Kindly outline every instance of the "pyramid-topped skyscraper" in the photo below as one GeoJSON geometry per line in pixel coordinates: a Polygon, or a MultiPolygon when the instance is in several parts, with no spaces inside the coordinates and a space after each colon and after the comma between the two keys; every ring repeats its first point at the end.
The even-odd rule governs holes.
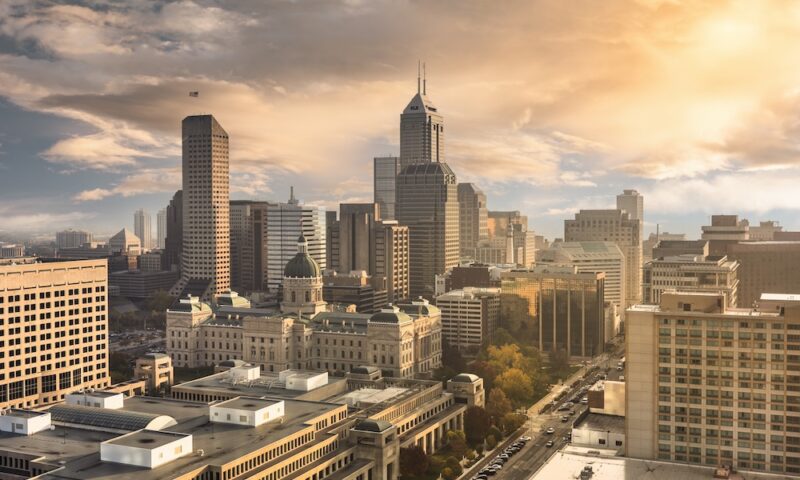
{"type": "Polygon", "coordinates": [[[426,95],[426,79],[418,74],[417,92],[406,107],[401,115],[400,138],[400,166],[401,170],[409,165],[420,163],[444,163],[444,145],[443,118],[431,100],[426,95]]]}

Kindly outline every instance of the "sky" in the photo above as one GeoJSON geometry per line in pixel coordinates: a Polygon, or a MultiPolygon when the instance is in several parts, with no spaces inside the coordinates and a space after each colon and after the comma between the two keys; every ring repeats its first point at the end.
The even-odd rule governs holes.
{"type": "Polygon", "coordinates": [[[476,183],[487,195],[490,210],[519,210],[529,217],[530,228],[551,238],[563,236],[563,220],[581,208],[613,208],[615,194],[632,187],[645,195],[645,228],[696,236],[713,213],[738,214],[752,221],[777,219],[788,229],[800,229],[800,47],[800,3],[791,0],[735,1],[628,0],[412,1],[357,0],[99,1],[59,2],[0,0],[0,235],[47,236],[64,227],[87,228],[102,236],[133,225],[133,211],[145,207],[154,217],[180,186],[180,121],[186,115],[211,112],[230,134],[231,198],[285,201],[291,184],[302,201],[335,209],[338,203],[372,201],[372,157],[398,153],[399,115],[416,91],[417,61],[426,62],[428,95],[445,117],[445,157],[461,181],[476,183]]]}

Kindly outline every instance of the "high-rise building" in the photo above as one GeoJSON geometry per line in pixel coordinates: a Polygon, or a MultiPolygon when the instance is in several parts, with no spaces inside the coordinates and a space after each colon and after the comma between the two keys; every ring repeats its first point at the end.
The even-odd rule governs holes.
{"type": "Polygon", "coordinates": [[[332,270],[339,271],[339,230],[338,213],[335,209],[330,211],[326,211],[326,254],[327,268],[332,270]]]}
{"type": "Polygon", "coordinates": [[[433,298],[435,291],[435,278],[437,274],[442,274],[449,268],[457,265],[459,260],[459,211],[456,176],[446,163],[433,162],[412,164],[404,168],[397,178],[397,219],[400,224],[408,226],[410,238],[410,292],[412,297],[423,296],[427,298],[433,298]]]}
{"type": "Polygon", "coordinates": [[[418,91],[406,107],[401,115],[400,130],[400,167],[401,171],[410,165],[420,163],[445,162],[444,155],[444,145],[443,118],[426,94],[426,79],[418,77],[418,91]]]}
{"type": "Polygon", "coordinates": [[[436,298],[436,305],[441,311],[442,333],[445,340],[452,346],[471,353],[477,353],[483,345],[490,343],[498,326],[500,314],[500,288],[483,288],[467,287],[463,289],[452,290],[436,298]]]}
{"type": "Polygon", "coordinates": [[[268,203],[244,200],[235,200],[230,202],[231,274],[231,285],[234,290],[241,293],[246,292],[263,291],[265,287],[265,281],[268,275],[266,242],[267,230],[267,224],[266,220],[268,203]]]}
{"type": "Polygon", "coordinates": [[[686,234],[674,234],[667,232],[658,232],[656,233],[651,233],[643,242],[643,263],[653,259],[653,250],[658,243],[662,241],[686,241],[686,234]]]}
{"type": "Polygon", "coordinates": [[[604,300],[604,272],[579,273],[577,267],[564,265],[540,265],[531,271],[515,270],[501,274],[501,318],[505,326],[512,334],[520,337],[529,336],[540,351],[565,351],[569,356],[592,357],[603,352],[607,341],[613,336],[613,325],[605,321],[604,300]]]}
{"type": "Polygon", "coordinates": [[[69,229],[62,231],[56,233],[56,245],[58,249],[73,248],[78,248],[85,244],[90,243],[93,241],[92,233],[85,231],[69,229]]]}
{"type": "Polygon", "coordinates": [[[338,250],[339,256],[337,270],[342,273],[363,270],[371,274],[374,270],[372,263],[371,246],[374,242],[375,224],[381,217],[378,203],[365,203],[363,204],[340,204],[338,224],[338,240],[339,246],[338,250]]]}
{"type": "Polygon", "coordinates": [[[738,280],[737,275],[739,264],[736,260],[729,260],[727,256],[716,257],[690,254],[661,257],[647,262],[643,268],[643,304],[659,304],[661,295],[664,291],[677,290],[685,292],[725,292],[729,307],[735,307],[737,303],[738,280]]]}
{"type": "Polygon", "coordinates": [[[797,295],[764,294],[757,309],[728,308],[725,293],[703,293],[663,292],[659,305],[639,305],[628,310],[625,324],[626,382],[625,452],[628,457],[654,459],[712,466],[727,464],[739,469],[791,474],[800,474],[800,454],[794,446],[800,444],[800,433],[795,426],[800,422],[800,414],[795,406],[800,400],[797,391],[797,373],[800,366],[800,303],[797,295]]]}
{"type": "Polygon", "coordinates": [[[641,235],[642,221],[631,218],[629,213],[619,209],[613,210],[580,210],[572,220],[565,220],[565,227],[564,240],[568,242],[581,241],[610,241],[616,243],[625,257],[625,291],[626,299],[624,309],[641,301],[642,249],[641,235]]]}
{"type": "Polygon", "coordinates": [[[488,225],[487,227],[488,216],[487,201],[485,193],[472,183],[458,183],[458,198],[460,211],[459,215],[460,229],[460,255],[463,257],[474,257],[474,251],[480,241],[488,240],[488,225]]]}
{"type": "Polygon", "coordinates": [[[164,264],[163,268],[166,270],[179,270],[181,265],[181,255],[183,243],[183,194],[182,190],[178,190],[174,195],[166,209],[166,234],[164,250],[164,264]]]}
{"type": "Polygon", "coordinates": [[[375,223],[374,241],[371,248],[371,261],[372,269],[369,274],[376,278],[384,278],[386,283],[387,295],[388,302],[393,304],[402,300],[408,300],[410,296],[410,240],[409,227],[400,224],[395,220],[382,220],[375,223]]]}
{"type": "Polygon", "coordinates": [[[182,123],[183,153],[182,157],[183,211],[182,233],[183,237],[181,273],[181,278],[173,288],[172,294],[183,296],[183,292],[196,295],[209,300],[217,294],[230,290],[230,238],[229,209],[229,136],[212,115],[187,116],[182,123]]]}
{"type": "Polygon", "coordinates": [[[800,241],[766,241],[764,242],[741,242],[728,245],[728,259],[739,261],[738,278],[738,306],[745,308],[752,307],[760,298],[763,293],[779,293],[786,294],[800,292],[800,241]]]}
{"type": "Polygon", "coordinates": [[[34,407],[63,401],[66,394],[87,388],[104,388],[110,385],[108,370],[107,289],[108,268],[106,259],[42,262],[32,258],[0,261],[0,390],[0,409],[34,407]]]}
{"type": "Polygon", "coordinates": [[[709,241],[709,251],[710,255],[719,256],[726,255],[728,246],[743,241],[749,240],[749,222],[746,220],[739,220],[737,215],[712,215],[710,226],[702,226],[702,234],[701,239],[709,241]]]}
{"type": "Polygon", "coordinates": [[[8,243],[0,242],[0,259],[5,258],[14,258],[23,257],[25,254],[25,249],[24,245],[18,244],[12,244],[8,243]]]}
{"type": "Polygon", "coordinates": [[[326,254],[326,213],[324,208],[302,204],[294,196],[293,186],[290,190],[290,198],[287,203],[269,203],[266,211],[267,225],[267,289],[272,292],[277,292],[282,284],[284,267],[288,261],[294,257],[297,252],[297,239],[302,234],[307,241],[307,253],[312,257],[322,270],[327,269],[326,254]]]}
{"type": "Polygon", "coordinates": [[[165,249],[165,241],[167,233],[167,212],[166,207],[162,209],[157,212],[157,242],[156,247],[159,249],[165,249]]]}
{"type": "Polygon", "coordinates": [[[134,213],[134,234],[140,239],[142,250],[147,251],[152,248],[152,223],[150,214],[141,208],[134,213]]]}
{"type": "Polygon", "coordinates": [[[625,189],[622,194],[617,195],[616,202],[617,209],[626,211],[629,215],[630,219],[643,222],[644,218],[643,207],[643,196],[638,191],[630,189],[625,189]]]}
{"type": "Polygon", "coordinates": [[[624,307],[625,299],[625,258],[622,252],[614,242],[588,241],[580,242],[555,242],[549,248],[538,253],[539,263],[544,264],[559,264],[575,266],[579,272],[605,272],[604,293],[604,301],[613,303],[619,311],[624,307]]]}
{"type": "Polygon", "coordinates": [[[396,208],[396,178],[400,171],[400,162],[399,157],[391,156],[386,157],[374,157],[374,202],[380,206],[381,218],[387,220],[394,220],[396,208]]]}

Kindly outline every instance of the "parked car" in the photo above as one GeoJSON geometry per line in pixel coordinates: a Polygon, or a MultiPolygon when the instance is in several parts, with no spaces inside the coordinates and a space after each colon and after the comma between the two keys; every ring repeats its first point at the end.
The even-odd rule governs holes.
{"type": "Polygon", "coordinates": [[[569,421],[569,417],[565,415],[561,417],[561,422],[564,423],[568,422],[569,421]]]}
{"type": "Polygon", "coordinates": [[[550,440],[551,441],[546,442],[545,446],[548,448],[550,448],[554,446],[554,441],[550,440]]]}
{"type": "Polygon", "coordinates": [[[547,434],[551,434],[555,433],[555,429],[553,427],[549,427],[546,431],[547,434]]]}

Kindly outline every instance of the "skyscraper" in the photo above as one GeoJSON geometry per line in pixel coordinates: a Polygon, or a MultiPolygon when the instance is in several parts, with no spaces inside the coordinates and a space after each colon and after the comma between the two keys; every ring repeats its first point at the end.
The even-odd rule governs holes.
{"type": "Polygon", "coordinates": [[[187,116],[182,123],[183,156],[182,162],[183,204],[183,237],[181,278],[173,289],[173,294],[181,294],[189,285],[189,293],[209,299],[230,289],[229,163],[228,150],[230,137],[212,115],[187,116]]]}
{"type": "Polygon", "coordinates": [[[165,241],[167,233],[167,214],[166,207],[162,209],[157,212],[157,242],[156,247],[159,249],[165,249],[165,241]]]}
{"type": "Polygon", "coordinates": [[[338,223],[339,229],[338,237],[339,243],[339,253],[338,270],[344,274],[355,270],[363,270],[369,273],[373,270],[371,263],[371,246],[375,240],[373,239],[375,222],[381,218],[378,204],[374,203],[367,204],[341,204],[338,223]]]}
{"type": "Polygon", "coordinates": [[[460,234],[460,256],[474,256],[474,250],[480,241],[488,239],[488,211],[485,193],[472,183],[458,183],[459,218],[460,226],[459,230],[460,234]]]}
{"type": "Polygon", "coordinates": [[[418,77],[418,91],[406,107],[401,115],[400,136],[400,170],[410,165],[418,163],[444,162],[444,145],[443,118],[426,94],[426,79],[418,77]]]}
{"type": "Polygon", "coordinates": [[[625,189],[622,194],[616,196],[616,201],[617,209],[627,211],[631,219],[643,222],[643,196],[638,191],[631,189],[625,189]]]}
{"type": "Polygon", "coordinates": [[[433,298],[435,291],[435,278],[437,274],[443,274],[449,268],[457,265],[459,261],[459,211],[456,176],[446,163],[433,162],[412,164],[404,168],[397,178],[397,219],[400,224],[408,226],[410,239],[410,292],[412,297],[422,296],[433,298]]]}
{"type": "Polygon", "coordinates": [[[163,268],[167,270],[179,270],[181,265],[181,255],[183,243],[183,194],[182,190],[178,190],[174,195],[166,209],[166,234],[163,261],[163,268]]]}
{"type": "Polygon", "coordinates": [[[268,272],[267,267],[267,246],[266,242],[267,230],[267,209],[269,203],[245,200],[235,200],[230,202],[231,281],[232,288],[239,293],[258,291],[264,291],[268,272]]]}
{"type": "Polygon", "coordinates": [[[92,233],[85,231],[68,229],[63,231],[57,232],[56,237],[56,245],[58,249],[73,248],[77,248],[87,243],[92,243],[92,233]]]}
{"type": "Polygon", "coordinates": [[[388,302],[395,303],[401,300],[408,300],[410,296],[409,252],[410,244],[409,227],[400,224],[395,220],[382,220],[375,223],[374,241],[371,250],[371,261],[372,269],[369,273],[374,277],[382,277],[386,279],[387,297],[388,302]]]}
{"type": "Polygon", "coordinates": [[[642,256],[642,248],[641,235],[642,221],[631,218],[629,212],[618,209],[612,210],[580,210],[572,220],[565,220],[564,240],[568,242],[581,241],[610,241],[615,242],[625,256],[625,292],[626,298],[624,308],[641,302],[642,256]]]}
{"type": "Polygon", "coordinates": [[[289,201],[285,203],[270,203],[267,207],[267,267],[268,271],[267,288],[273,292],[277,292],[282,283],[285,264],[297,254],[297,240],[301,233],[305,237],[307,244],[306,251],[319,266],[321,270],[327,269],[326,254],[326,214],[324,208],[308,205],[303,205],[296,199],[292,187],[289,201]]]}
{"type": "Polygon", "coordinates": [[[140,240],[142,249],[146,251],[152,249],[152,226],[151,217],[149,213],[143,209],[139,209],[134,214],[134,233],[140,240]]]}
{"type": "Polygon", "coordinates": [[[400,164],[399,157],[390,156],[388,157],[374,157],[374,202],[380,205],[381,217],[386,220],[391,220],[395,219],[396,189],[396,179],[397,175],[400,171],[400,164]]]}

